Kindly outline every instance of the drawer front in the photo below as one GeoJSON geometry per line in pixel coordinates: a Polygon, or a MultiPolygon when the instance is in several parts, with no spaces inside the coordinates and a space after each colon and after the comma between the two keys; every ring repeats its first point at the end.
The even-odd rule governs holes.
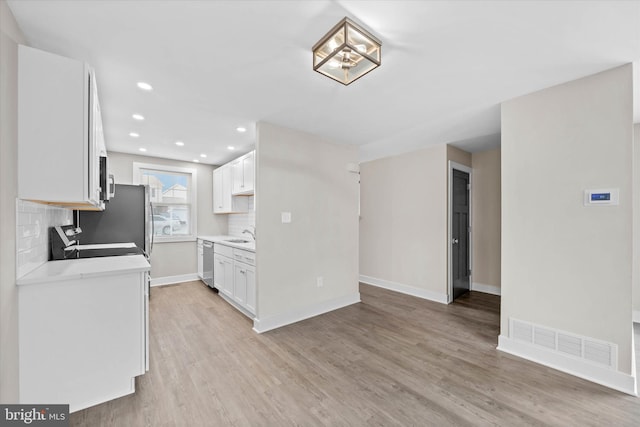
{"type": "Polygon", "coordinates": [[[254,252],[238,249],[234,249],[233,252],[233,259],[236,261],[251,265],[255,265],[255,254],[254,252]]]}
{"type": "Polygon", "coordinates": [[[215,243],[214,246],[214,253],[215,253],[231,258],[235,257],[234,256],[234,249],[231,247],[224,245],[215,243]]]}

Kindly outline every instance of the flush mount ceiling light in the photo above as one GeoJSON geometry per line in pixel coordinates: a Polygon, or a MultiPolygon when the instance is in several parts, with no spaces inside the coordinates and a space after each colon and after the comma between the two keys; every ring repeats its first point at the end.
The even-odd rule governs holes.
{"type": "Polygon", "coordinates": [[[313,69],[320,73],[345,85],[349,84],[381,65],[381,42],[370,33],[349,19],[345,17],[313,46],[313,69]]]}

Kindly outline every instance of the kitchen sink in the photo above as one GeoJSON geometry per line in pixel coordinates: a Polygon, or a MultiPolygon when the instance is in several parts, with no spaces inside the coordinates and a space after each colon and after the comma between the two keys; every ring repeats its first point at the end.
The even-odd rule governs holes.
{"type": "Polygon", "coordinates": [[[250,241],[249,240],[239,239],[229,239],[231,240],[226,240],[226,242],[235,243],[250,243],[250,241]]]}

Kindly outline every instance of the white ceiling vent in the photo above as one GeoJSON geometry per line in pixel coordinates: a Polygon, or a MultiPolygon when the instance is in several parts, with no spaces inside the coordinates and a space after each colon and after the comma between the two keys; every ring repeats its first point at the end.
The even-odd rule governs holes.
{"type": "Polygon", "coordinates": [[[510,318],[510,330],[512,339],[520,341],[564,355],[577,358],[611,368],[617,369],[617,344],[610,343],[550,328],[540,326],[532,323],[510,318]]]}

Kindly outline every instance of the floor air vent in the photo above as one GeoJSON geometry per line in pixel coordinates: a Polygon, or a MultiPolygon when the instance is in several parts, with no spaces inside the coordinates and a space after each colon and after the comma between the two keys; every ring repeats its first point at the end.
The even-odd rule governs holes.
{"type": "Polygon", "coordinates": [[[617,345],[602,341],[540,326],[532,323],[510,318],[510,330],[512,339],[523,342],[561,354],[586,360],[599,365],[611,368],[616,369],[617,353],[617,345]]]}

